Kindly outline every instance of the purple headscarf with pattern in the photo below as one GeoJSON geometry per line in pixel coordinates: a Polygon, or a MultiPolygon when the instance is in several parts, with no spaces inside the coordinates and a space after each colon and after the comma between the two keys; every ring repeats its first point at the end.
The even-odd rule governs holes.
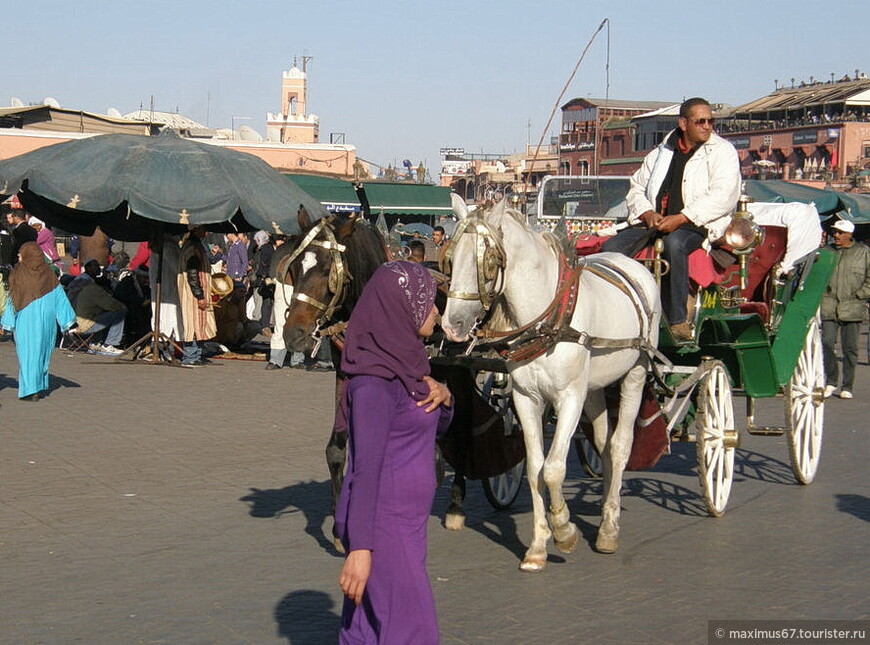
{"type": "Polygon", "coordinates": [[[419,264],[403,261],[395,261],[380,265],[366,285],[349,319],[340,369],[349,376],[362,375],[376,376],[387,379],[399,378],[413,399],[421,400],[430,390],[422,379],[430,373],[428,357],[418,331],[433,308],[436,289],[435,280],[426,268],[419,264]]]}

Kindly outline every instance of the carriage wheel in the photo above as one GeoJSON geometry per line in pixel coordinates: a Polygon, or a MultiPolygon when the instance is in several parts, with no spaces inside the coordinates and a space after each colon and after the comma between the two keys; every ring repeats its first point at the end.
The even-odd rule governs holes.
{"type": "Polygon", "coordinates": [[[819,319],[817,315],[811,322],[804,345],[790,380],[784,389],[786,422],[788,429],[788,442],[792,468],[795,476],[800,483],[808,484],[813,481],[819,462],[824,421],[824,394],[825,378],[823,365],[819,319]]]}
{"type": "Polygon", "coordinates": [[[712,367],[701,380],[699,390],[696,419],[697,434],[696,438],[697,456],[699,476],[707,507],[712,516],[718,517],[723,514],[729,498],[734,472],[734,455],[737,442],[737,434],[735,430],[733,406],[729,377],[721,361],[712,361],[712,367]]]}
{"type": "Polygon", "coordinates": [[[575,434],[574,442],[576,451],[582,466],[587,475],[594,479],[601,479],[603,476],[603,462],[593,441],[589,439],[585,432],[580,428],[575,434]]]}
{"type": "MultiPolygon", "coordinates": [[[[525,469],[525,461],[524,457],[515,466],[496,476],[482,479],[482,483],[485,496],[493,508],[500,510],[509,508],[518,496],[521,486],[525,469]]],[[[506,430],[510,433],[519,432],[518,422],[512,407],[508,399],[503,399],[504,404],[508,406],[503,417],[506,430]]]]}
{"type": "Polygon", "coordinates": [[[482,483],[485,496],[494,509],[501,510],[506,509],[510,507],[518,496],[521,486],[524,474],[526,460],[522,459],[519,463],[504,473],[493,477],[483,479],[482,483]]]}

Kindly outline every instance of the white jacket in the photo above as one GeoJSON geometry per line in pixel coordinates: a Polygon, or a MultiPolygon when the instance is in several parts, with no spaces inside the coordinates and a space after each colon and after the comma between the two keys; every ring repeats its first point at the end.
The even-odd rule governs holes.
{"type": "MultiPolygon", "coordinates": [[[[729,217],[735,210],[740,191],[741,179],[738,154],[732,144],[712,132],[710,137],[686,163],[682,183],[683,208],[681,212],[693,223],[707,229],[709,243],[721,237],[730,221],[729,217]]],[[[632,176],[626,200],[628,208],[628,220],[630,224],[639,224],[641,214],[649,210],[655,210],[656,198],[673,157],[673,149],[665,145],[673,133],[669,133],[661,144],[647,154],[641,166],[632,176]]]]}

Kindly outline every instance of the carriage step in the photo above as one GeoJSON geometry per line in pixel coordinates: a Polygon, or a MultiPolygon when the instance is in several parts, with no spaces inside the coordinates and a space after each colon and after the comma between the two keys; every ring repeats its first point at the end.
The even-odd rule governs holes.
{"type": "Polygon", "coordinates": [[[671,442],[696,442],[696,435],[684,429],[676,429],[672,431],[670,436],[671,442]]]}
{"type": "Polygon", "coordinates": [[[747,432],[752,435],[773,436],[780,436],[785,434],[787,429],[783,427],[769,426],[750,426],[747,427],[747,432]]]}

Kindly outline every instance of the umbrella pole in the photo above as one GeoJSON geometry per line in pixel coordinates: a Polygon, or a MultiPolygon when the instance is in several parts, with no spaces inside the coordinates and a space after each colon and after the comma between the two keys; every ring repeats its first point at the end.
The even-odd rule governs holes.
{"type": "Polygon", "coordinates": [[[152,356],[151,361],[154,365],[162,362],[175,363],[175,356],[170,354],[169,359],[164,359],[161,354],[161,343],[169,347],[173,347],[180,352],[184,351],[177,343],[160,331],[161,294],[164,256],[163,249],[163,236],[161,231],[158,240],[159,250],[153,302],[154,308],[152,331],[145,335],[124,351],[135,356],[141,346],[150,341],[152,356]]]}

